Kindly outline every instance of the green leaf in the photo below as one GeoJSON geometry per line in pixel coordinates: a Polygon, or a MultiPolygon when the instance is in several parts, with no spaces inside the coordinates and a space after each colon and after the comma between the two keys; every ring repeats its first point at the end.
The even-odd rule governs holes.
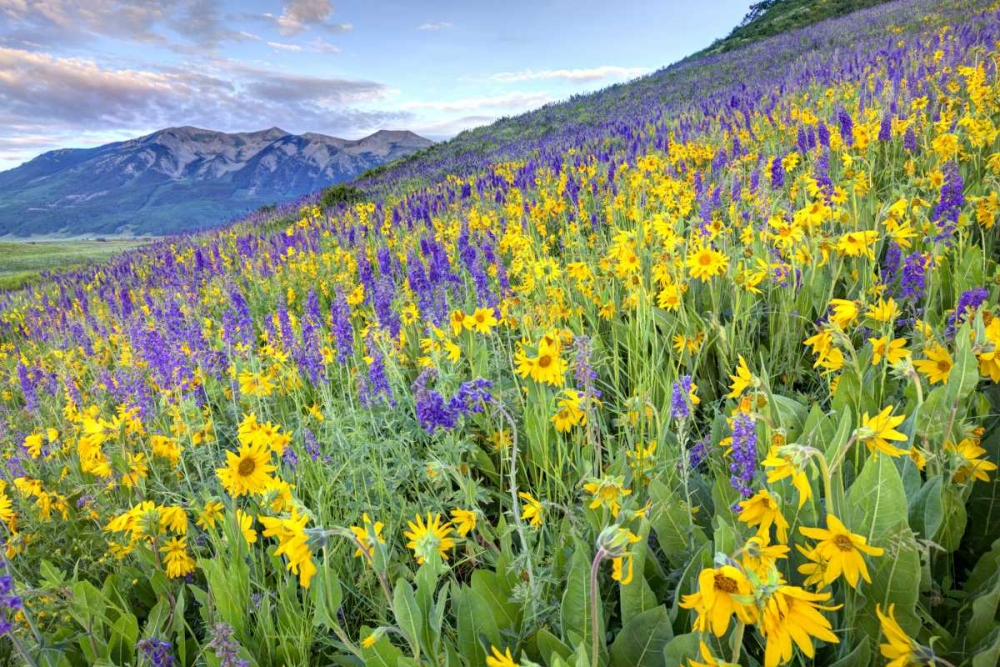
{"type": "Polygon", "coordinates": [[[518,605],[510,601],[510,591],[506,584],[506,580],[493,572],[478,569],[473,572],[471,580],[471,588],[476,591],[489,603],[498,626],[502,630],[509,630],[516,631],[520,623],[521,610],[518,605]]]}
{"type": "Polygon", "coordinates": [[[972,661],[972,667],[994,667],[1000,663],[1000,629],[997,629],[979,649],[972,661]]]}
{"type": "Polygon", "coordinates": [[[544,628],[540,628],[534,637],[538,652],[547,665],[551,667],[555,662],[556,657],[568,660],[572,654],[572,650],[565,644],[548,630],[544,628]]]}
{"type": "Polygon", "coordinates": [[[116,664],[124,664],[132,660],[134,648],[138,640],[139,634],[138,621],[133,614],[128,613],[120,616],[112,626],[109,648],[109,655],[116,664]]]}
{"type": "Polygon", "coordinates": [[[680,567],[685,563],[687,555],[709,540],[702,529],[693,522],[691,514],[680,496],[659,480],[653,480],[649,487],[649,494],[652,504],[650,515],[650,522],[657,538],[658,544],[673,567],[680,567]]]}
{"type": "Polygon", "coordinates": [[[956,349],[952,367],[946,387],[947,404],[951,405],[963,401],[969,397],[975,389],[979,380],[979,371],[977,359],[972,349],[970,325],[966,322],[956,334],[956,349]]]}
{"type": "MultiPolygon", "coordinates": [[[[363,649],[364,663],[366,667],[398,667],[399,662],[403,655],[401,650],[392,644],[387,635],[384,635],[369,648],[363,649]]],[[[363,626],[360,633],[361,638],[366,638],[372,633],[372,628],[367,626],[363,626]]]]}
{"type": "Polygon", "coordinates": [[[318,570],[316,578],[311,587],[311,594],[314,608],[313,625],[317,627],[334,628],[338,626],[336,619],[342,600],[342,591],[338,576],[329,566],[325,557],[321,566],[318,570]]]}
{"type": "Polygon", "coordinates": [[[868,560],[872,583],[863,589],[866,597],[865,605],[859,617],[858,626],[860,637],[878,636],[880,626],[876,613],[876,604],[886,611],[890,604],[895,604],[895,616],[901,627],[911,636],[915,636],[921,624],[915,612],[919,596],[920,575],[920,558],[917,546],[907,528],[901,525],[897,532],[883,534],[878,542],[886,549],[883,556],[868,560]]]}
{"type": "MultiPolygon", "coordinates": [[[[571,561],[571,565],[561,606],[560,613],[563,641],[572,646],[582,646],[590,656],[592,641],[592,629],[590,582],[590,572],[592,560],[590,546],[577,537],[571,561]]],[[[601,600],[597,598],[598,639],[604,638],[604,627],[601,600]]]]}
{"type": "Polygon", "coordinates": [[[664,658],[667,665],[685,665],[689,659],[700,659],[700,650],[699,635],[695,633],[689,633],[676,636],[669,641],[664,651],[664,658]]]}
{"type": "Polygon", "coordinates": [[[844,517],[839,517],[853,532],[866,537],[869,543],[875,546],[884,546],[878,542],[900,525],[907,525],[907,502],[901,478],[892,458],[883,454],[869,459],[851,487],[849,495],[850,503],[850,521],[844,521],[844,517]]]}
{"type": "Polygon", "coordinates": [[[648,541],[650,529],[650,525],[648,521],[643,520],[638,533],[639,541],[631,546],[633,577],[629,584],[620,584],[620,601],[623,625],[628,624],[632,619],[646,611],[656,608],[657,602],[656,597],[644,574],[648,551],[648,541]]]}
{"type": "Polygon", "coordinates": [[[992,588],[979,592],[971,604],[972,614],[965,633],[964,637],[969,646],[975,646],[981,641],[993,630],[1000,626],[998,612],[1000,612],[1000,573],[994,576],[992,588]]]}
{"type": "Polygon", "coordinates": [[[419,658],[421,650],[420,645],[421,630],[423,626],[423,615],[418,605],[411,584],[401,577],[396,583],[393,593],[393,611],[397,624],[406,636],[411,648],[414,657],[419,658]]]}
{"type": "Polygon", "coordinates": [[[871,646],[868,640],[862,640],[846,655],[830,665],[829,667],[851,667],[869,665],[871,660],[871,646]]]}
{"type": "Polygon", "coordinates": [[[916,414],[915,425],[915,434],[921,439],[925,439],[932,442],[940,441],[944,436],[944,432],[949,422],[952,405],[948,398],[948,387],[942,386],[934,389],[930,392],[916,414]]]}
{"type": "Polygon", "coordinates": [[[673,637],[673,631],[667,615],[666,607],[662,605],[636,616],[626,623],[615,639],[611,647],[611,666],[616,667],[666,667],[664,652],[668,643],[673,637]]]}
{"type": "Polygon", "coordinates": [[[481,637],[493,645],[500,645],[500,631],[489,603],[481,594],[471,588],[453,584],[452,603],[457,620],[458,640],[458,648],[471,664],[479,665],[485,663],[487,652],[481,637]]]}
{"type": "Polygon", "coordinates": [[[965,533],[967,522],[967,516],[965,504],[959,492],[954,486],[949,484],[942,487],[940,494],[943,520],[934,535],[933,540],[944,548],[949,553],[957,550],[965,533]]]}

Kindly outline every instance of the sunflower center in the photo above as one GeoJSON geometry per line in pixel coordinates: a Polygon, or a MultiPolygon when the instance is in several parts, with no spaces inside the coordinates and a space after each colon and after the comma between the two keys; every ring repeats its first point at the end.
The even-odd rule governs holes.
{"type": "Polygon", "coordinates": [[[545,354],[538,357],[538,366],[541,368],[548,368],[551,364],[552,360],[550,355],[545,354]]]}
{"type": "Polygon", "coordinates": [[[853,551],[854,547],[853,543],[850,538],[846,535],[837,535],[832,539],[835,546],[842,551],[853,551]]]}
{"type": "Polygon", "coordinates": [[[720,591],[731,594],[737,592],[738,590],[737,582],[733,579],[722,574],[717,573],[714,577],[714,587],[716,591],[720,591]]]}
{"type": "Polygon", "coordinates": [[[247,477],[253,474],[257,466],[256,462],[252,457],[248,457],[241,460],[238,466],[238,472],[240,476],[247,477]]]}
{"type": "Polygon", "coordinates": [[[712,264],[713,260],[712,256],[708,253],[702,253],[699,259],[699,263],[703,266],[708,266],[712,264]]]}
{"type": "Polygon", "coordinates": [[[946,372],[950,371],[952,364],[948,360],[944,359],[937,362],[937,367],[941,372],[946,372]]]}

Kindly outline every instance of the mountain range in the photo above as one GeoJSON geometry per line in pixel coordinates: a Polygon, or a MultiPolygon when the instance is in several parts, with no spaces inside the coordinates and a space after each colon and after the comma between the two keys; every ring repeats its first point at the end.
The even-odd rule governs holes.
{"type": "Polygon", "coordinates": [[[65,149],[50,151],[18,167],[0,173],[0,235],[28,236],[42,234],[141,234],[158,235],[213,226],[264,205],[286,201],[353,178],[367,170],[398,159],[430,146],[433,142],[408,131],[380,131],[359,140],[347,140],[315,133],[292,134],[276,127],[261,131],[231,134],[192,127],[169,128],[139,138],[88,149],[65,149]]]}

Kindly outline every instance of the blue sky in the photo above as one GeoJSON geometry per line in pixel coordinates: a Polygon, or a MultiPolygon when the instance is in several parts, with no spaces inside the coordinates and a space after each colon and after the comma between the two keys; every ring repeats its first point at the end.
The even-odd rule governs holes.
{"type": "Polygon", "coordinates": [[[438,140],[466,129],[643,74],[673,62],[725,35],[746,13],[750,0],[596,2],[592,0],[479,1],[359,0],[256,0],[252,2],[193,0],[0,0],[0,170],[11,168],[47,150],[64,147],[87,147],[145,134],[171,125],[192,125],[226,131],[248,131],[277,126],[291,132],[317,132],[354,139],[380,129],[408,129],[438,140]]]}

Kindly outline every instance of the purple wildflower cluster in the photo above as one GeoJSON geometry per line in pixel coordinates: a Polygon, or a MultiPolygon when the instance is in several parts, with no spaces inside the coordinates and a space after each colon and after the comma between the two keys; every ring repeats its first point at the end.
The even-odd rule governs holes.
{"type": "MultiPolygon", "coordinates": [[[[595,387],[595,382],[597,378],[597,374],[590,362],[591,341],[588,336],[578,335],[573,342],[575,354],[573,368],[574,375],[577,385],[581,390],[585,398],[600,398],[601,394],[600,390],[595,387]]],[[[587,404],[591,404],[588,399],[587,404]]]]}
{"type": "Polygon", "coordinates": [[[941,188],[939,201],[932,214],[932,218],[938,229],[938,233],[932,237],[932,241],[941,241],[949,243],[956,229],[961,209],[965,202],[963,191],[964,185],[957,163],[953,161],[944,166],[944,183],[941,188]]]}
{"type": "Polygon", "coordinates": [[[233,628],[225,622],[218,622],[212,629],[212,639],[205,647],[212,650],[219,662],[219,667],[250,667],[250,661],[238,658],[239,651],[241,647],[239,643],[233,636],[233,628]]]}
{"type": "Polygon", "coordinates": [[[902,275],[900,279],[900,297],[904,300],[913,303],[918,303],[923,299],[926,286],[926,257],[917,251],[906,257],[902,269],[902,275]]]}
{"type": "Polygon", "coordinates": [[[482,413],[484,404],[492,400],[491,390],[492,382],[482,378],[462,383],[454,395],[448,401],[438,392],[427,385],[438,377],[434,369],[427,368],[419,375],[413,386],[417,417],[420,424],[427,432],[432,434],[439,428],[450,430],[456,426],[459,418],[469,414],[482,413]]]}
{"type": "Polygon", "coordinates": [[[368,367],[368,375],[359,375],[359,393],[361,404],[369,408],[384,399],[392,408],[396,405],[386,372],[385,362],[383,354],[370,333],[366,342],[368,354],[372,360],[368,367]]]}
{"type": "Polygon", "coordinates": [[[672,391],[670,413],[671,418],[677,420],[689,418],[691,413],[690,392],[692,388],[692,375],[685,374],[672,384],[672,391]]]}
{"type": "Polygon", "coordinates": [[[944,334],[949,337],[953,337],[957,329],[965,320],[965,318],[981,306],[989,296],[989,291],[981,287],[976,287],[961,293],[957,306],[947,320],[947,327],[944,334]]]}
{"type": "Polygon", "coordinates": [[[154,638],[147,638],[137,642],[136,647],[140,652],[143,658],[149,661],[152,667],[172,667],[174,663],[174,657],[171,650],[172,646],[170,642],[154,638]]]}
{"type": "MultiPolygon", "coordinates": [[[[0,575],[0,637],[12,631],[13,627],[10,617],[23,607],[23,599],[15,594],[13,578],[9,573],[5,572],[0,575]]],[[[6,569],[6,562],[0,559],[0,569],[6,569]]]]}
{"type": "MultiPolygon", "coordinates": [[[[741,412],[734,418],[732,444],[732,462],[730,466],[731,475],[730,482],[733,488],[738,491],[743,498],[750,498],[753,494],[750,484],[753,479],[757,463],[757,437],[755,420],[751,416],[741,412]]],[[[739,511],[739,503],[734,505],[734,511],[739,511]]]]}

